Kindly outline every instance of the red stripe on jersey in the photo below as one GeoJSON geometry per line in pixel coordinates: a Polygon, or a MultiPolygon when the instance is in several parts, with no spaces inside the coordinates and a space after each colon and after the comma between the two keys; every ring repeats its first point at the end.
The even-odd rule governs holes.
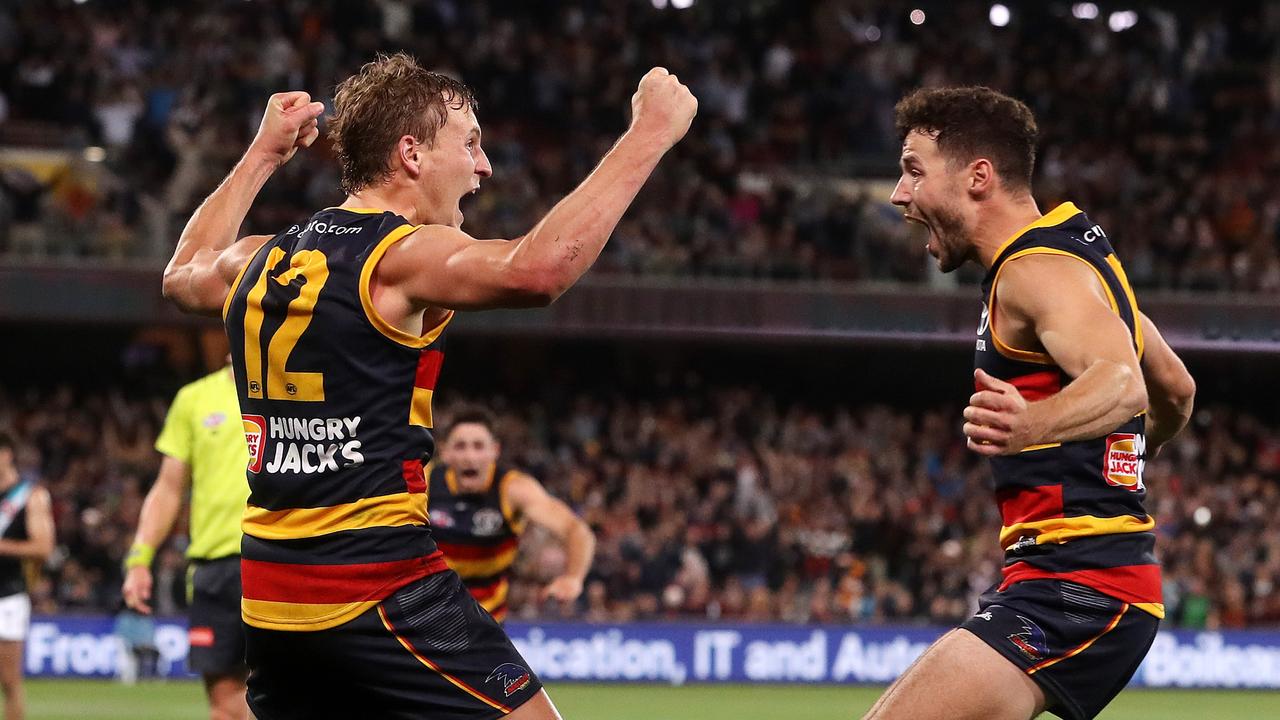
{"type": "Polygon", "coordinates": [[[506,581],[505,577],[499,577],[498,579],[486,585],[467,585],[468,592],[479,602],[482,602],[496,595],[506,581]]]}
{"type": "Polygon", "coordinates": [[[241,559],[243,595],[247,599],[277,602],[312,604],[332,604],[367,601],[413,580],[446,570],[447,566],[442,553],[438,551],[431,555],[395,561],[358,564],[328,565],[287,564],[241,559]]]}
{"type": "Polygon", "coordinates": [[[996,497],[1002,517],[1002,525],[1008,527],[1019,523],[1064,517],[1063,485],[1047,485],[1032,487],[1011,487],[997,491],[996,497]]]}
{"type": "Polygon", "coordinates": [[[460,544],[437,541],[438,548],[447,556],[458,560],[481,560],[497,556],[518,546],[518,537],[511,537],[498,544],[492,545],[460,544]]]}
{"type": "Polygon", "coordinates": [[[1053,579],[1071,581],[1097,590],[1125,602],[1136,603],[1162,603],[1161,571],[1159,566],[1154,564],[1121,566],[1109,568],[1061,572],[1055,572],[1035,567],[1022,561],[1003,568],[1004,578],[998,590],[1003,591],[1017,582],[1040,579],[1053,579]]]}
{"type": "Polygon", "coordinates": [[[410,460],[402,462],[402,473],[406,484],[407,492],[412,493],[426,493],[426,481],[423,472],[423,467],[421,459],[416,460],[410,460]]]}
{"type": "Polygon", "coordinates": [[[443,359],[443,354],[440,350],[429,349],[423,351],[420,355],[416,371],[414,387],[430,390],[434,390],[441,370],[443,359]]]}
{"type": "Polygon", "coordinates": [[[1061,376],[1059,370],[1050,370],[1016,377],[1006,380],[1017,388],[1024,399],[1030,402],[1044,399],[1058,393],[1061,389],[1061,376]]]}

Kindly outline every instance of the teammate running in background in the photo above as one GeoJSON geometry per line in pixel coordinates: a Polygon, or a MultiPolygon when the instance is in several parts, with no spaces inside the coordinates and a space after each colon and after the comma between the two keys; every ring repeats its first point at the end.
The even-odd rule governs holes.
{"type": "Polygon", "coordinates": [[[498,464],[501,451],[492,416],[481,408],[467,408],[457,412],[443,438],[439,462],[433,465],[429,478],[429,509],[433,534],[450,567],[459,574],[475,599],[499,622],[506,620],[510,570],[519,549],[519,539],[528,522],[544,527],[564,544],[567,560],[565,570],[542,590],[541,597],[571,603],[581,595],[594,551],[595,539],[589,527],[564,503],[548,494],[538,481],[526,473],[498,464]]]}
{"type": "Polygon", "coordinates": [[[245,697],[246,668],[244,631],[240,618],[240,524],[249,490],[244,471],[248,457],[231,368],[227,366],[181,388],[173,400],[155,447],[164,456],[157,476],[143,503],[135,539],[127,558],[123,595],[128,607],[149,615],[153,584],[151,565],[156,550],[166,541],[190,490],[190,539],[186,552],[190,566],[188,578],[189,616],[189,668],[203,677],[212,720],[238,720],[249,717],[245,697]]]}
{"type": "Polygon", "coordinates": [[[1046,710],[1073,720],[1095,717],[1127,683],[1150,647],[1163,614],[1160,570],[1154,555],[1154,521],[1145,510],[1142,463],[1184,427],[1190,415],[1195,383],[1139,307],[1105,231],[1069,202],[1042,216],[1031,194],[1037,126],[1025,104],[983,87],[918,90],[897,105],[897,129],[904,136],[900,179],[891,198],[909,220],[927,227],[928,249],[945,273],[973,260],[987,269],[976,347],[975,393],[964,413],[969,448],[991,458],[996,498],[1004,523],[999,537],[1006,554],[1002,580],[979,600],[979,613],[935,643],[881,698],[866,717],[875,719],[1026,720],[1046,710]]]}
{"type": "Polygon", "coordinates": [[[632,124],[589,176],[521,238],[479,241],[463,232],[460,200],[491,175],[471,89],[400,54],[373,61],[338,86],[330,126],[347,200],[273,236],[237,236],[257,192],[276,169],[317,138],[321,105],[300,91],[272,96],[255,140],[230,175],[191,217],[164,275],[164,294],[188,311],[224,313],[245,427],[253,428],[248,478],[251,490],[242,546],[243,612],[247,637],[249,707],[260,720],[325,717],[556,718],[559,714],[502,629],[476,602],[445,563],[430,534],[423,466],[433,454],[431,401],[443,357],[443,334],[455,311],[550,304],[592,266],[623,214],[664,154],[687,133],[698,104],[688,89],[660,67],[646,73],[632,99],[632,124]]]}
{"type": "Polygon", "coordinates": [[[0,688],[4,695],[4,720],[22,720],[25,716],[25,690],[23,684],[24,646],[30,624],[31,604],[27,591],[27,572],[31,565],[43,563],[54,550],[55,536],[51,498],[47,489],[36,484],[34,480],[21,477],[16,464],[16,447],[14,438],[0,430],[0,688]]]}

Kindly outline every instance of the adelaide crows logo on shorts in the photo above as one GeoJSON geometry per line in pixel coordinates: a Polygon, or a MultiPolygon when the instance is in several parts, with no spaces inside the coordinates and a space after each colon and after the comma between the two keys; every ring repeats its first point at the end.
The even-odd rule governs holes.
{"type": "Polygon", "coordinates": [[[1009,635],[1008,638],[1021,653],[1032,661],[1039,661],[1049,654],[1045,633],[1037,624],[1023,616],[1017,614],[1017,618],[1022,624],[1022,631],[1009,635]]]}
{"type": "Polygon", "coordinates": [[[486,683],[496,681],[501,684],[505,697],[509,697],[513,694],[525,688],[531,681],[531,675],[527,669],[512,663],[505,663],[495,668],[486,679],[486,683]]]}

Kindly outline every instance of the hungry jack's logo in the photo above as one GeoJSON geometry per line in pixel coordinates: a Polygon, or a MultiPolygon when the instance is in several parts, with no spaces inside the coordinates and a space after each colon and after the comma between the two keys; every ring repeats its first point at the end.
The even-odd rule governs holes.
{"type": "Polygon", "coordinates": [[[260,472],[262,466],[266,424],[264,416],[259,415],[243,415],[243,425],[250,458],[248,468],[250,472],[256,473],[260,472]]]}
{"type": "Polygon", "coordinates": [[[1104,478],[1109,485],[1123,488],[1135,492],[1146,489],[1142,480],[1142,472],[1144,463],[1145,439],[1143,435],[1131,433],[1113,433],[1107,437],[1104,459],[1104,478]]]}

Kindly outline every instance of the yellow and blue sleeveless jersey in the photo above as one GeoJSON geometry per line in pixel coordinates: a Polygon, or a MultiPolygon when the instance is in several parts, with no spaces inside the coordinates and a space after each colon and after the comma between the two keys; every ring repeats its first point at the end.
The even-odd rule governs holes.
{"type": "Polygon", "coordinates": [[[504,467],[489,467],[487,483],[482,491],[467,494],[460,490],[453,469],[442,465],[431,468],[429,479],[429,509],[434,536],[448,564],[464,581],[473,597],[499,622],[506,617],[510,569],[518,552],[519,536],[524,528],[524,519],[517,516],[506,500],[504,484],[518,472],[504,467]]]}
{"type": "Polygon", "coordinates": [[[391,212],[330,208],[272,238],[252,257],[232,287],[223,311],[249,454],[248,479],[250,494],[242,523],[243,618],[251,626],[282,630],[320,630],[348,622],[409,582],[446,568],[429,530],[424,466],[433,453],[431,402],[443,358],[443,334],[452,316],[416,337],[390,325],[376,313],[369,288],[374,267],[389,247],[417,228],[391,212]]]}
{"type": "MultiPolygon", "coordinates": [[[[1000,541],[1006,554],[1001,589],[1023,580],[1051,578],[1072,581],[1128,602],[1158,617],[1163,617],[1160,568],[1154,555],[1154,520],[1143,507],[1146,491],[1142,478],[1145,451],[1144,418],[1140,413],[1105,436],[1087,440],[1031,446],[1016,455],[991,458],[996,497],[1002,517],[1000,541]]],[[[1045,254],[1068,257],[1086,264],[1098,277],[1114,311],[1128,327],[1139,358],[1144,347],[1137,303],[1124,271],[1104,231],[1071,203],[1065,203],[1016,234],[1000,248],[983,284],[984,304],[978,332],[975,366],[1015,386],[1027,401],[1041,400],[1058,392],[1073,380],[1046,353],[1009,346],[994,324],[999,276],[1006,263],[1028,255],[1045,254]]]]}

